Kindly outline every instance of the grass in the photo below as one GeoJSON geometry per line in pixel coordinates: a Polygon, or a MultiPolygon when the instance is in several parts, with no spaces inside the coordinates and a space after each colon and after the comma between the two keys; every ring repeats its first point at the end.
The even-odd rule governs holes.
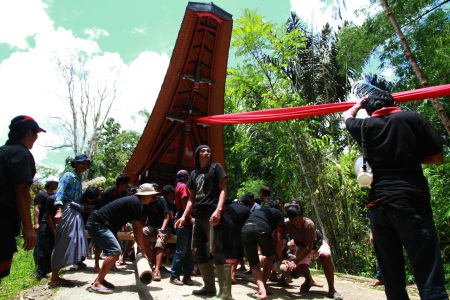
{"type": "Polygon", "coordinates": [[[13,262],[12,263],[11,274],[2,280],[0,287],[0,299],[10,299],[16,294],[21,291],[40,284],[40,282],[36,280],[36,276],[28,276],[33,272],[34,268],[33,251],[26,251],[22,250],[23,238],[20,236],[16,238],[17,244],[19,251],[14,254],[13,262]]]}

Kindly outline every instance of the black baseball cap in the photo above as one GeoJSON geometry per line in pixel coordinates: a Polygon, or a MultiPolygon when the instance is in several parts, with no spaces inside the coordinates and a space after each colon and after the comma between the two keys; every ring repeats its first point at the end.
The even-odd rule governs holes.
{"type": "Polygon", "coordinates": [[[28,116],[22,115],[20,115],[12,119],[9,127],[11,131],[15,131],[17,130],[24,129],[37,128],[39,133],[40,132],[45,132],[47,131],[39,127],[38,123],[32,118],[28,116]]]}

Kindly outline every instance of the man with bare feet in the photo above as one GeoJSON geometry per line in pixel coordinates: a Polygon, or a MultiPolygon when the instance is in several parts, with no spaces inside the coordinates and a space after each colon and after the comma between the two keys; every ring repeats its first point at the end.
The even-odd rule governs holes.
{"type": "Polygon", "coordinates": [[[274,199],[268,199],[263,208],[255,210],[249,217],[245,223],[242,229],[241,235],[244,246],[252,272],[253,277],[258,287],[258,291],[251,296],[257,299],[267,299],[267,290],[265,286],[271,271],[276,253],[279,261],[282,261],[282,228],[285,224],[284,220],[284,216],[280,208],[276,208],[278,205],[274,199]],[[260,260],[258,254],[258,246],[260,247],[262,255],[265,257],[263,263],[263,271],[261,271],[260,264],[260,260]],[[275,229],[275,234],[277,246],[275,248],[272,234],[275,229]],[[274,206],[267,205],[268,202],[273,203],[274,206]]]}
{"type": "Polygon", "coordinates": [[[300,293],[308,292],[312,286],[321,286],[314,281],[309,270],[309,265],[313,256],[318,257],[320,263],[324,269],[325,276],[327,280],[329,289],[327,295],[330,299],[343,299],[342,295],[337,293],[334,286],[334,268],[331,256],[330,248],[327,243],[323,238],[319,239],[316,228],[312,220],[303,216],[303,211],[300,205],[292,205],[288,208],[287,213],[289,220],[286,224],[285,233],[289,234],[293,239],[297,247],[295,257],[291,261],[286,260],[281,263],[286,264],[289,271],[293,271],[298,267],[305,278],[305,282],[301,286],[300,293]]]}
{"type": "MultiPolygon", "coordinates": [[[[152,261],[155,260],[154,277],[153,281],[161,281],[161,276],[160,269],[162,265],[166,243],[170,235],[170,231],[168,228],[170,217],[168,204],[164,197],[158,196],[156,201],[147,205],[143,205],[142,212],[143,212],[142,219],[143,230],[145,238],[156,237],[156,242],[150,242],[150,250],[152,254],[152,261]]],[[[154,184],[154,189],[158,189],[154,184]]]]}
{"type": "Polygon", "coordinates": [[[87,231],[93,239],[97,246],[101,248],[106,256],[97,278],[88,291],[103,294],[109,294],[113,293],[114,285],[104,279],[106,275],[115,264],[121,253],[121,247],[116,235],[118,230],[123,227],[126,223],[131,221],[135,238],[141,250],[144,257],[148,258],[147,253],[149,253],[148,244],[144,237],[141,222],[142,208],[142,204],[148,204],[157,200],[156,196],[158,193],[151,184],[145,184],[141,185],[135,195],[124,197],[110,203],[100,209],[93,212],[89,218],[87,224],[87,231]]]}

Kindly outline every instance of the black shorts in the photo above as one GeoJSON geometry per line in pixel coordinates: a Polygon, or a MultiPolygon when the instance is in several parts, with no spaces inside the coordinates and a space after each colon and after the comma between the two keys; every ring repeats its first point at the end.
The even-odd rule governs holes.
{"type": "Polygon", "coordinates": [[[269,257],[275,255],[274,242],[273,244],[272,232],[268,232],[267,230],[256,224],[250,224],[245,224],[242,230],[241,234],[242,240],[247,256],[250,266],[257,264],[260,262],[258,254],[258,245],[260,246],[261,250],[263,256],[269,257]]]}

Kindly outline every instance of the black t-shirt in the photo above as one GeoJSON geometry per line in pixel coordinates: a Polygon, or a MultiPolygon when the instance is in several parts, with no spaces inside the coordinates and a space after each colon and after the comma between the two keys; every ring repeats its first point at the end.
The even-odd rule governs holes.
{"type": "Polygon", "coordinates": [[[133,195],[118,199],[108,204],[100,209],[92,212],[88,220],[89,221],[98,222],[106,226],[111,229],[114,234],[128,222],[133,221],[141,221],[142,211],[142,205],[140,200],[137,195],[133,195]]]}
{"type": "Polygon", "coordinates": [[[125,197],[129,195],[129,191],[127,189],[123,191],[119,194],[115,192],[115,186],[113,186],[105,191],[102,196],[102,200],[101,205],[102,207],[120,198],[125,197]]]}
{"type": "Polygon", "coordinates": [[[42,210],[41,211],[40,215],[42,215],[42,217],[39,228],[39,231],[45,231],[48,227],[48,223],[46,217],[48,215],[54,217],[56,213],[56,209],[54,205],[54,202],[56,198],[56,195],[54,194],[52,195],[50,195],[46,200],[45,210],[40,209],[42,210]]]}
{"type": "Polygon", "coordinates": [[[249,217],[245,223],[246,224],[250,223],[255,224],[263,228],[269,232],[273,232],[277,226],[285,226],[284,217],[283,213],[279,210],[274,208],[262,208],[258,209],[251,213],[249,217]]]}
{"type": "Polygon", "coordinates": [[[224,224],[233,224],[234,226],[238,226],[242,227],[243,225],[250,215],[250,209],[244,205],[238,203],[234,203],[227,206],[226,211],[222,214],[222,218],[224,222],[224,224]]]}
{"type": "Polygon", "coordinates": [[[205,212],[210,214],[214,212],[217,207],[218,202],[220,193],[219,183],[227,176],[222,167],[219,163],[214,163],[209,166],[205,168],[201,169],[196,169],[192,172],[190,177],[186,185],[188,189],[195,191],[196,195],[194,208],[196,216],[200,212],[205,212]]]}
{"type": "MultiPolygon", "coordinates": [[[[431,125],[424,117],[417,113],[400,111],[395,113],[367,118],[364,124],[364,132],[368,161],[373,170],[374,178],[369,195],[369,206],[376,206],[387,205],[403,211],[430,211],[430,196],[427,181],[423,174],[420,161],[425,157],[431,156],[442,152],[442,144],[439,137],[431,125]]],[[[361,145],[361,131],[362,119],[348,118],[346,123],[347,128],[356,141],[361,145]]]]}
{"type": "Polygon", "coordinates": [[[170,220],[169,218],[168,228],[170,228],[173,232],[174,230],[174,219],[177,211],[175,203],[175,200],[169,202],[168,203],[166,199],[167,206],[168,204],[169,213],[172,212],[172,216],[170,220]]]}
{"type": "Polygon", "coordinates": [[[148,220],[146,225],[149,226],[160,228],[162,226],[164,219],[164,215],[169,213],[169,210],[167,202],[162,196],[158,196],[156,201],[149,204],[146,204],[142,206],[142,214],[148,217],[148,220]]]}
{"type": "Polygon", "coordinates": [[[20,142],[15,142],[7,141],[5,145],[0,148],[0,209],[2,218],[6,218],[15,224],[18,224],[14,228],[14,234],[19,234],[18,222],[20,218],[16,205],[14,191],[15,185],[25,183],[32,184],[34,176],[36,172],[35,163],[33,156],[29,150],[20,142]]]}
{"type": "MultiPolygon", "coordinates": [[[[80,204],[84,206],[86,208],[92,209],[92,211],[94,211],[101,208],[102,206],[102,202],[100,197],[98,197],[92,202],[91,203],[87,201],[87,197],[83,197],[81,198],[81,202],[80,204]]],[[[92,212],[82,212],[82,215],[85,226],[86,224],[88,219],[92,212]]]]}
{"type": "Polygon", "coordinates": [[[40,208],[38,219],[38,223],[41,224],[42,219],[44,214],[45,214],[46,201],[47,199],[51,194],[44,190],[43,190],[36,195],[34,199],[34,206],[38,205],[42,206],[40,208]]]}

